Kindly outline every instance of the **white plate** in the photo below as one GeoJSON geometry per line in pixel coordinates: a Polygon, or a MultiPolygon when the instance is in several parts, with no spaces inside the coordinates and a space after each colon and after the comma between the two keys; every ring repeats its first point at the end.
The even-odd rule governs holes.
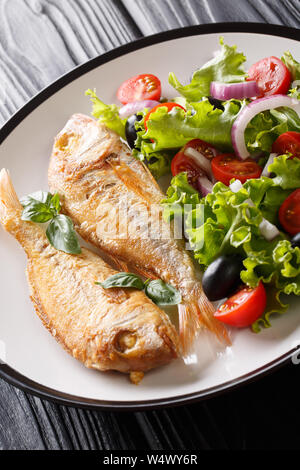
{"type": "MultiPolygon", "coordinates": [[[[293,300],[288,314],[273,320],[273,327],[256,335],[247,330],[232,332],[233,346],[222,353],[214,348],[209,337],[204,335],[198,340],[199,360],[197,365],[185,365],[180,359],[167,366],[149,373],[138,387],[131,385],[127,377],[116,373],[101,373],[89,370],[66,353],[47,332],[36,315],[28,295],[28,288],[25,276],[26,257],[15,240],[0,229],[0,283],[1,287],[0,350],[6,354],[6,365],[0,367],[0,375],[15,385],[40,396],[57,400],[63,403],[115,408],[147,408],[187,402],[225,390],[271,369],[290,358],[293,351],[300,343],[300,327],[299,302],[293,300]]],[[[207,61],[218,47],[219,36],[223,35],[227,44],[237,44],[239,50],[245,53],[250,64],[266,56],[274,55],[279,56],[288,49],[295,57],[299,56],[299,42],[295,40],[299,31],[286,28],[263,25],[234,25],[225,24],[194,27],[165,33],[139,41],[106,54],[83,65],[53,84],[36,97],[12,118],[0,132],[0,154],[1,166],[9,169],[19,196],[41,189],[47,189],[47,169],[54,137],[73,113],[91,113],[90,101],[83,93],[87,88],[97,88],[98,95],[107,103],[115,101],[115,92],[122,81],[135,74],[150,72],[159,76],[163,82],[163,95],[172,96],[173,92],[167,81],[169,71],[174,71],[182,80],[188,79],[193,71],[207,61]]]]}

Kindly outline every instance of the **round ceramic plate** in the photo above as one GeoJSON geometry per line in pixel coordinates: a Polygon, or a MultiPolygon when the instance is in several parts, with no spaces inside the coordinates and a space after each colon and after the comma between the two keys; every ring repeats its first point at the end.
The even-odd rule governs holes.
{"type": "MultiPolygon", "coordinates": [[[[211,338],[203,334],[197,342],[197,362],[192,357],[189,365],[178,359],[170,365],[148,373],[139,386],[132,385],[126,376],[116,373],[101,373],[87,369],[64,351],[48,333],[36,315],[29,297],[25,271],[26,260],[25,254],[14,239],[0,228],[0,282],[1,288],[0,351],[6,365],[0,366],[0,374],[4,379],[25,390],[42,397],[53,399],[65,404],[116,409],[141,409],[185,403],[224,391],[264,373],[289,360],[300,342],[300,331],[299,300],[293,298],[288,314],[273,320],[273,327],[256,335],[249,330],[231,331],[233,347],[222,350],[212,343],[211,338]]],[[[84,93],[87,88],[96,88],[100,97],[107,103],[114,102],[116,90],[122,81],[135,74],[150,72],[160,77],[163,83],[163,95],[174,96],[174,92],[168,84],[168,73],[173,70],[181,80],[188,80],[192,72],[208,60],[219,46],[219,38],[223,35],[227,44],[237,44],[239,50],[245,53],[249,64],[269,55],[279,56],[288,49],[299,60],[298,31],[282,27],[251,24],[218,24],[181,29],[146,38],[103,55],[81,66],[60,79],[38,95],[15,115],[0,131],[0,156],[1,166],[9,169],[19,196],[47,188],[47,170],[54,137],[73,113],[90,113],[91,108],[89,100],[84,93]]]]}

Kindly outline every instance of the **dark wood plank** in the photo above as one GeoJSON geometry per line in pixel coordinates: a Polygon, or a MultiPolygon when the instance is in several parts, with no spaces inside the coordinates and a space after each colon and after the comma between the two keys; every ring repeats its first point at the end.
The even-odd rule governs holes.
{"type": "MultiPolygon", "coordinates": [[[[147,449],[151,450],[271,448],[297,448],[299,441],[299,429],[292,436],[289,432],[289,421],[299,412],[298,393],[294,385],[298,379],[298,367],[292,366],[243,389],[206,402],[182,408],[143,413],[115,413],[88,411],[60,406],[25,394],[0,380],[0,449],[97,449],[102,450],[147,449]],[[288,400],[283,399],[289,390],[288,400]],[[279,435],[278,421],[281,427],[279,435]]],[[[32,96],[55,79],[75,66],[99,54],[144,35],[188,25],[221,21],[252,21],[281,24],[298,27],[300,20],[299,0],[79,0],[0,0],[1,25],[0,32],[0,126],[7,119],[32,96]]]]}

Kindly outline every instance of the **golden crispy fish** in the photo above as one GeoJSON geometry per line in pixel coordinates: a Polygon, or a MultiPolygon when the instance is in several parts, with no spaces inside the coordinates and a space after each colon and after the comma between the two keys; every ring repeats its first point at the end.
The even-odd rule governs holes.
{"type": "Polygon", "coordinates": [[[132,380],[137,382],[141,377],[141,373],[169,362],[178,355],[179,345],[178,335],[167,314],[155,305],[143,292],[133,289],[126,290],[118,288],[106,290],[94,283],[101,282],[117,273],[96,254],[86,249],[82,249],[82,255],[69,255],[57,250],[51,246],[43,230],[39,225],[21,220],[22,207],[18,199],[7,171],[3,169],[0,174],[0,221],[4,228],[15,237],[24,249],[28,258],[27,274],[33,303],[37,313],[46,327],[55,338],[72,356],[80,361],[87,367],[102,371],[115,370],[125,373],[131,373],[132,380]]]}
{"type": "Polygon", "coordinates": [[[128,147],[120,140],[119,136],[91,118],[78,114],[72,117],[57,137],[55,142],[48,173],[50,190],[60,194],[64,212],[73,219],[76,229],[85,240],[99,247],[118,260],[125,270],[127,265],[135,266],[137,271],[150,277],[158,277],[171,284],[181,292],[183,301],[178,307],[181,344],[184,354],[188,351],[200,326],[204,325],[215,333],[219,339],[229,342],[226,330],[222,324],[213,317],[214,309],[204,294],[201,283],[197,279],[193,262],[185,249],[184,240],[175,239],[173,229],[163,221],[160,202],[165,196],[144,164],[133,158],[128,147]]]}

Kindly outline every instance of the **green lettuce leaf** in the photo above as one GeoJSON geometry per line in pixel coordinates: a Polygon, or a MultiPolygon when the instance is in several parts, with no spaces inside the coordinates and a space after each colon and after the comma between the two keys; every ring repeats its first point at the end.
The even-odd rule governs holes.
{"type": "Polygon", "coordinates": [[[219,182],[213,187],[213,192],[201,200],[193,188],[188,185],[186,174],[177,175],[172,181],[166,198],[162,203],[165,209],[164,214],[167,219],[184,212],[182,219],[186,221],[185,226],[185,233],[194,252],[194,257],[204,269],[220,255],[240,253],[244,260],[244,268],[241,273],[241,280],[246,284],[255,288],[261,280],[270,290],[269,304],[263,316],[253,327],[254,331],[259,331],[260,325],[270,326],[269,316],[274,312],[284,313],[287,307],[280,302],[280,293],[300,295],[300,249],[292,247],[287,235],[281,233],[272,241],[267,241],[261,234],[260,227],[263,217],[277,224],[278,212],[282,203],[291,192],[300,187],[300,161],[296,159],[289,159],[287,154],[276,158],[269,168],[274,174],[274,178],[262,177],[258,179],[248,180],[238,192],[234,193],[225,185],[219,182]]]}
{"type": "Polygon", "coordinates": [[[93,108],[92,115],[102,123],[106,125],[110,129],[114,131],[118,134],[124,139],[126,139],[125,134],[125,127],[127,119],[122,120],[119,115],[119,108],[116,104],[107,105],[100,100],[96,94],[96,91],[90,89],[86,91],[86,95],[90,97],[93,104],[93,108]]]}
{"type": "MultiPolygon", "coordinates": [[[[296,80],[300,80],[300,63],[295,60],[292,55],[289,51],[285,52],[281,59],[287,67],[291,73],[293,83],[296,80]]],[[[288,95],[292,97],[300,100],[300,82],[297,86],[296,83],[294,87],[289,91],[288,95]]]]}
{"type": "Polygon", "coordinates": [[[221,49],[215,57],[194,73],[190,84],[185,86],[180,83],[174,73],[170,73],[169,78],[169,83],[183,96],[189,101],[195,102],[200,100],[204,97],[210,95],[210,86],[212,81],[217,81],[227,83],[241,82],[245,80],[246,74],[243,68],[243,65],[246,60],[244,54],[237,52],[236,46],[229,46],[224,43],[223,38],[220,39],[221,49]]]}
{"type": "Polygon", "coordinates": [[[142,152],[137,149],[133,149],[132,154],[135,158],[139,160],[144,161],[147,166],[155,178],[158,179],[166,174],[170,173],[171,167],[171,162],[173,154],[167,151],[155,152],[147,154],[143,154],[142,152]]]}
{"type": "Polygon", "coordinates": [[[289,51],[286,51],[283,55],[281,59],[286,66],[289,70],[291,72],[292,80],[299,80],[300,78],[300,63],[295,60],[292,55],[289,51]]]}
{"type": "Polygon", "coordinates": [[[277,157],[269,168],[269,171],[275,174],[275,177],[273,181],[275,185],[280,186],[281,188],[286,190],[291,189],[298,189],[300,186],[300,159],[296,158],[293,159],[289,158],[289,155],[283,155],[277,157]]]}
{"type": "Polygon", "coordinates": [[[250,153],[254,153],[260,151],[269,152],[270,154],[274,142],[280,134],[290,131],[300,132],[300,119],[297,113],[293,109],[284,107],[260,113],[254,117],[248,126],[245,132],[245,142],[250,153]]]}
{"type": "Polygon", "coordinates": [[[281,299],[282,292],[276,288],[273,284],[265,286],[267,295],[267,304],[266,309],[264,313],[257,321],[252,324],[252,328],[253,332],[258,333],[261,331],[261,327],[270,328],[271,326],[270,316],[274,314],[285,314],[288,308],[288,304],[284,304],[281,299]]]}
{"type": "Polygon", "coordinates": [[[178,149],[182,147],[191,140],[196,138],[201,139],[215,146],[221,150],[228,151],[232,151],[231,134],[231,129],[234,121],[246,102],[231,100],[224,103],[224,111],[218,109],[214,109],[207,99],[200,102],[192,104],[192,110],[185,111],[179,108],[175,108],[169,113],[167,107],[161,107],[151,114],[150,118],[147,122],[147,132],[145,129],[142,122],[139,123],[141,129],[137,143],[137,147],[140,148],[142,153],[146,155],[159,151],[169,149],[178,149]]]}
{"type": "Polygon", "coordinates": [[[180,173],[173,178],[170,186],[167,192],[167,197],[160,202],[164,207],[164,219],[167,221],[173,220],[176,215],[180,216],[184,214],[184,208],[188,206],[192,209],[197,207],[200,203],[200,196],[199,192],[194,189],[188,182],[187,175],[186,173],[180,173]]]}

